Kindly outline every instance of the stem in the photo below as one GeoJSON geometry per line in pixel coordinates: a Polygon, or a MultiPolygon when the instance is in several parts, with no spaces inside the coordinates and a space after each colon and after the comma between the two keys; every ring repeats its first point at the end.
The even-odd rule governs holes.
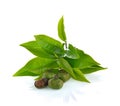
{"type": "Polygon", "coordinates": [[[68,47],[67,46],[67,42],[66,40],[64,44],[65,46],[66,51],[68,47]]]}

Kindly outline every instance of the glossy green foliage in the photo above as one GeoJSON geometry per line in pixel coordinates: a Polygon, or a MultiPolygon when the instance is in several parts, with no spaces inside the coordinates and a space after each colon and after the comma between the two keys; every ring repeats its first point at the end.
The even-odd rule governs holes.
{"type": "MultiPolygon", "coordinates": [[[[13,75],[14,76],[35,76],[39,77],[36,79],[39,79],[43,77],[44,76],[49,79],[54,77],[55,76],[59,73],[60,73],[59,77],[65,81],[66,76],[65,76],[59,72],[61,69],[65,71],[69,75],[67,79],[69,79],[69,76],[75,79],[76,80],[87,82],[89,82],[85,75],[83,74],[87,74],[102,70],[107,68],[104,68],[96,61],[91,56],[87,54],[82,50],[79,49],[75,47],[71,44],[67,44],[67,40],[64,28],[64,19],[62,16],[58,22],[58,34],[59,38],[63,41],[63,43],[49,36],[43,34],[35,35],[35,40],[31,41],[21,44],[21,46],[25,48],[35,55],[36,57],[32,59],[13,75]],[[51,72],[48,71],[51,70],[51,72]]],[[[56,87],[55,88],[61,88],[62,86],[62,82],[61,85],[56,87]]],[[[49,86],[54,88],[55,87],[53,87],[50,82],[49,86]]],[[[59,78],[58,82],[61,81],[59,78]]],[[[56,82],[55,80],[54,82],[56,82]]]]}

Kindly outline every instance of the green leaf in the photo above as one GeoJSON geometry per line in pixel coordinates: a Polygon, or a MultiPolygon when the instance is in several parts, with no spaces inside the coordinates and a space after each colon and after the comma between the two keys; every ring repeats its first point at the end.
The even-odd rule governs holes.
{"type": "Polygon", "coordinates": [[[48,36],[44,35],[35,35],[36,40],[40,47],[42,47],[42,49],[46,51],[48,53],[54,55],[56,54],[58,56],[63,56],[64,55],[64,51],[63,44],[56,40],[48,36]]]}
{"type": "Polygon", "coordinates": [[[78,59],[80,57],[78,53],[76,48],[70,44],[69,43],[69,47],[67,51],[66,49],[66,57],[73,59],[78,59]]]}
{"type": "Polygon", "coordinates": [[[94,60],[91,56],[78,49],[78,52],[80,57],[80,61],[78,62],[80,62],[79,67],[80,69],[88,67],[95,65],[101,65],[99,63],[94,60]]]}
{"type": "Polygon", "coordinates": [[[77,49],[77,51],[79,55],[79,59],[72,59],[65,57],[65,58],[70,64],[73,68],[77,68],[81,69],[89,67],[95,65],[101,65],[93,59],[90,55],[86,54],[81,50],[77,49]]]}
{"type": "Polygon", "coordinates": [[[67,72],[74,78],[75,78],[75,76],[72,68],[68,62],[63,58],[59,58],[57,62],[60,67],[61,68],[65,70],[67,72]]]}
{"type": "Polygon", "coordinates": [[[38,74],[31,72],[30,73],[27,69],[26,71],[20,71],[16,72],[13,76],[37,76],[38,74]]]}
{"type": "Polygon", "coordinates": [[[35,55],[39,57],[48,58],[54,58],[56,57],[52,55],[43,50],[41,46],[35,41],[30,41],[25,43],[24,43],[19,46],[21,46],[25,47],[25,48],[35,55]]]}
{"type": "Polygon", "coordinates": [[[50,59],[38,57],[37,57],[35,58],[34,58],[27,63],[26,65],[16,72],[13,76],[35,76],[39,75],[45,71],[51,69],[51,68],[55,68],[59,66],[56,64],[56,60],[54,59],[50,59]]]}
{"type": "Polygon", "coordinates": [[[90,83],[89,82],[82,72],[83,71],[81,71],[77,68],[73,68],[74,72],[76,76],[76,78],[74,79],[81,81],[86,82],[90,83]]]}
{"type": "Polygon", "coordinates": [[[81,69],[82,73],[87,74],[89,74],[97,71],[107,69],[100,66],[96,65],[97,66],[92,66],[88,68],[85,68],[81,69]]]}
{"type": "Polygon", "coordinates": [[[64,20],[63,16],[62,16],[59,21],[58,24],[58,35],[61,40],[66,41],[66,35],[64,29],[64,20]]]}

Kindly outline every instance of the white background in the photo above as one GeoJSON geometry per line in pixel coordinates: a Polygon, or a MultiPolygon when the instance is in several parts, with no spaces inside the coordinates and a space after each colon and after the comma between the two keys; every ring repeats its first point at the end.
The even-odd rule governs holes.
{"type": "Polygon", "coordinates": [[[120,43],[119,39],[120,33],[120,5],[119,0],[0,0],[0,106],[28,106],[43,105],[56,106],[60,105],[89,106],[120,106],[119,97],[120,99],[120,68],[119,64],[120,56],[120,43]],[[63,14],[64,16],[66,33],[68,38],[68,42],[83,50],[87,53],[91,55],[96,60],[101,63],[101,65],[109,68],[106,70],[97,72],[86,76],[91,82],[90,84],[85,83],[76,81],[72,79],[65,83],[63,88],[59,90],[52,90],[48,88],[40,90],[35,88],[33,84],[35,79],[32,77],[12,77],[13,74],[20,68],[29,60],[34,57],[33,55],[23,48],[18,45],[20,44],[34,39],[33,35],[38,34],[46,34],[57,39],[58,39],[57,32],[57,25],[58,21],[63,14]]]}

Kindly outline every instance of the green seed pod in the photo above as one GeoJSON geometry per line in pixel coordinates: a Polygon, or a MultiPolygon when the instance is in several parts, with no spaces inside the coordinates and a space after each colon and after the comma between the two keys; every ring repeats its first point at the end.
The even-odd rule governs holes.
{"type": "Polygon", "coordinates": [[[63,84],[63,81],[61,79],[57,78],[53,78],[48,81],[48,85],[49,87],[54,89],[58,89],[62,88],[63,84]]]}
{"type": "Polygon", "coordinates": [[[48,71],[46,71],[43,76],[46,78],[50,79],[54,77],[56,74],[52,72],[48,71]]]}
{"type": "Polygon", "coordinates": [[[62,71],[61,70],[58,74],[58,77],[65,82],[71,78],[69,77],[71,77],[69,73],[62,71]]]}

